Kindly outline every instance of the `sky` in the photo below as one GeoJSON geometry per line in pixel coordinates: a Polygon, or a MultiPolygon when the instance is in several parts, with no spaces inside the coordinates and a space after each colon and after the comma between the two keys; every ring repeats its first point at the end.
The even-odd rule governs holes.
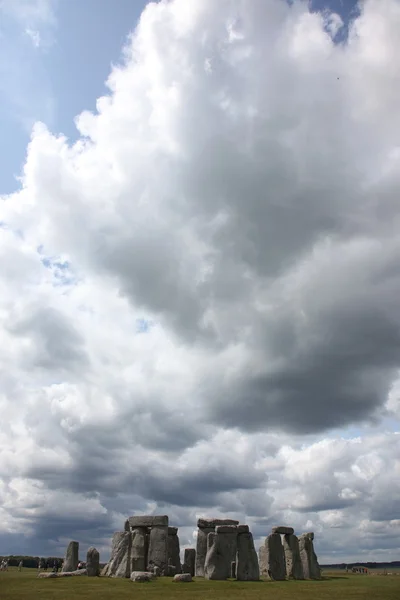
{"type": "Polygon", "coordinates": [[[133,514],[169,514],[171,525],[179,526],[181,549],[195,545],[197,517],[228,517],[250,525],[257,549],[275,524],[293,526],[296,533],[315,531],[315,550],[321,563],[400,559],[400,362],[399,111],[400,0],[367,0],[363,3],[268,0],[173,0],[156,3],[98,0],[0,0],[0,554],[62,555],[69,540],[79,540],[83,557],[90,544],[99,548],[102,562],[108,558],[112,535],[133,514]]]}

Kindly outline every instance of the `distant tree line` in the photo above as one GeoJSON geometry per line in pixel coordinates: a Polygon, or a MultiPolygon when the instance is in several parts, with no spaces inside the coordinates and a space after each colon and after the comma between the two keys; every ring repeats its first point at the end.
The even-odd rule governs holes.
{"type": "Polygon", "coordinates": [[[391,562],[355,562],[351,563],[329,564],[321,565],[321,568],[326,568],[324,569],[330,568],[343,569],[355,567],[359,567],[363,566],[369,569],[395,568],[400,568],[400,561],[393,561],[391,562]]]}
{"type": "Polygon", "coordinates": [[[39,560],[43,564],[47,566],[47,568],[52,568],[55,560],[56,561],[60,562],[64,559],[57,557],[34,557],[30,556],[14,555],[7,556],[0,556],[0,563],[4,558],[8,559],[9,566],[18,566],[22,559],[23,567],[30,568],[38,568],[39,564],[39,560]]]}

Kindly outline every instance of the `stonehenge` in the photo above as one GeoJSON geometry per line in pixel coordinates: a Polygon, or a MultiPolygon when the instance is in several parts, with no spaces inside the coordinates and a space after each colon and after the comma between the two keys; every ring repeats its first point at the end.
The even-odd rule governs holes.
{"type": "MultiPolygon", "coordinates": [[[[255,548],[253,536],[248,526],[231,519],[198,519],[197,548],[186,548],[181,562],[180,544],[178,534],[178,528],[169,526],[168,516],[164,515],[154,516],[133,516],[125,521],[123,531],[116,532],[113,537],[110,560],[102,571],[102,575],[113,577],[129,578],[133,581],[149,581],[158,576],[170,576],[175,581],[191,581],[194,575],[211,580],[225,580],[231,578],[241,581],[258,581],[261,577],[272,580],[286,580],[321,579],[321,572],[314,549],[314,533],[308,532],[296,537],[293,527],[281,526],[274,526],[259,549],[258,556],[255,548]]],[[[98,553],[94,547],[88,550],[87,572],[91,577],[98,573],[98,553]]],[[[78,561],[78,542],[71,542],[68,548],[65,562],[74,566],[74,561],[78,561]]]]}

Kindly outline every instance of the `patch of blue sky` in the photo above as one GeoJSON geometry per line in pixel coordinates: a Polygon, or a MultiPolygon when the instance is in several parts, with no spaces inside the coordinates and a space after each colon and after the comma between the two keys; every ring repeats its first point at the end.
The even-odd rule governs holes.
{"type": "Polygon", "coordinates": [[[37,249],[41,262],[45,268],[51,271],[53,278],[53,285],[56,287],[63,286],[63,287],[75,285],[78,280],[72,269],[71,265],[68,260],[64,260],[59,256],[51,257],[53,256],[46,256],[43,252],[43,246],[39,246],[37,249]]]}
{"type": "Polygon", "coordinates": [[[154,322],[145,318],[141,317],[141,318],[136,319],[136,333],[140,334],[149,332],[151,328],[155,326],[154,322]]]}

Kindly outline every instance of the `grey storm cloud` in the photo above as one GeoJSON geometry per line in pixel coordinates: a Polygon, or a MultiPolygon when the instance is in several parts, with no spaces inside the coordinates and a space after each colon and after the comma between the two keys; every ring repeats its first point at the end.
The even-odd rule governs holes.
{"type": "Polygon", "coordinates": [[[341,27],[338,17],[309,12],[307,2],[272,0],[175,0],[148,4],[108,80],[108,94],[98,100],[95,114],[85,110],[76,119],[78,138],[74,144],[37,122],[28,147],[20,191],[2,199],[0,210],[0,406],[8,421],[0,423],[0,551],[61,552],[72,536],[108,555],[111,535],[130,513],[163,512],[182,530],[183,545],[191,546],[198,516],[228,515],[249,523],[259,544],[275,523],[293,524],[297,532],[314,529],[321,559],[367,557],[392,555],[397,547],[391,532],[400,530],[396,477],[399,472],[400,358],[400,290],[398,104],[399,82],[393,68],[399,52],[400,13],[397,0],[366,0],[342,44],[334,44],[332,22],[341,27]]]}

